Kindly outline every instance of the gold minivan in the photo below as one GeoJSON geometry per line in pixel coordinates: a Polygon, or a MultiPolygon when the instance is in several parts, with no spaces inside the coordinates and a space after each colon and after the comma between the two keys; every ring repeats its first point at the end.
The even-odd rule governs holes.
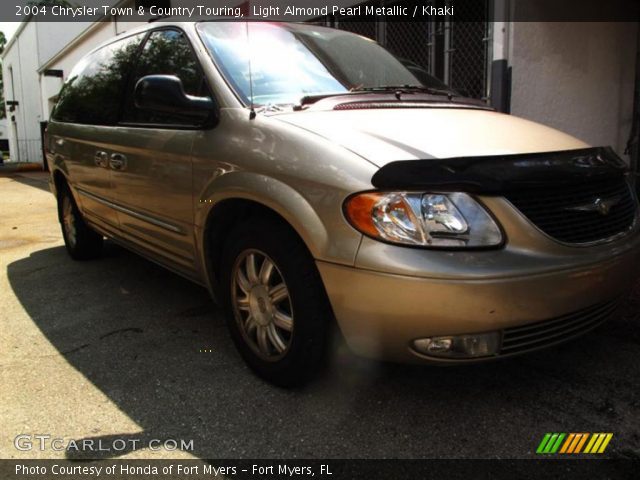
{"type": "Polygon", "coordinates": [[[348,345],[358,354],[397,361],[456,364],[506,357],[557,344],[593,329],[611,316],[637,276],[639,255],[638,206],[624,162],[608,147],[593,147],[551,128],[492,110],[483,103],[463,97],[364,37],[314,25],[229,22],[172,22],[166,19],[125,33],[89,53],[69,74],[48,127],[47,155],[65,243],[71,257],[82,260],[99,256],[104,236],[204,286],[226,310],[233,339],[246,362],[262,377],[282,386],[304,382],[322,365],[334,319],[348,345]]]}

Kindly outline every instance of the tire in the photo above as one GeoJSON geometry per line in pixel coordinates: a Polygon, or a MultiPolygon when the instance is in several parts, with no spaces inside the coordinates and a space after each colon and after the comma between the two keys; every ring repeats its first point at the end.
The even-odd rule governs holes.
{"type": "Polygon", "coordinates": [[[58,215],[62,230],[63,237],[67,251],[74,260],[88,260],[96,258],[100,256],[103,245],[103,237],[90,228],[83,218],[67,185],[60,192],[58,198],[58,215]]]}
{"type": "Polygon", "coordinates": [[[221,298],[225,305],[229,329],[234,342],[241,355],[250,368],[260,377],[278,386],[289,387],[300,385],[312,379],[324,364],[332,315],[327,296],[313,258],[297,235],[288,226],[277,220],[250,219],[231,232],[226,242],[221,263],[221,298]],[[255,266],[252,274],[249,268],[250,263],[255,266]],[[245,278],[238,276],[241,271],[245,278]]]}

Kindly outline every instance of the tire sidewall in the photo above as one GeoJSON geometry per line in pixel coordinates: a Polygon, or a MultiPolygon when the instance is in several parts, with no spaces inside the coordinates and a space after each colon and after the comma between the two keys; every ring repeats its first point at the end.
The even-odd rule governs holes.
{"type": "Polygon", "coordinates": [[[65,186],[60,192],[58,199],[58,214],[64,242],[69,255],[75,260],[87,260],[95,258],[99,256],[102,249],[103,241],[103,237],[91,229],[85,222],[81,214],[69,187],[65,186]],[[76,231],[75,245],[70,242],[64,220],[64,207],[66,201],[70,202],[73,218],[74,226],[76,231]]]}
{"type": "Polygon", "coordinates": [[[64,243],[67,249],[72,256],[76,253],[78,228],[78,211],[72,195],[68,187],[60,193],[58,205],[58,214],[63,236],[64,243]],[[64,219],[65,202],[70,202],[76,231],[76,241],[74,246],[69,240],[68,233],[64,219]]]}
{"type": "Polygon", "coordinates": [[[323,298],[324,292],[313,259],[304,246],[299,246],[299,239],[283,228],[276,228],[256,225],[241,227],[231,234],[223,254],[221,284],[221,294],[231,335],[243,358],[255,372],[272,382],[285,386],[301,383],[314,373],[326,348],[327,322],[328,312],[323,298]],[[290,346],[285,355],[280,360],[268,361],[260,358],[247,343],[238,323],[232,303],[232,271],[237,259],[243,252],[250,249],[259,250],[268,256],[275,263],[289,291],[294,323],[290,346]]]}

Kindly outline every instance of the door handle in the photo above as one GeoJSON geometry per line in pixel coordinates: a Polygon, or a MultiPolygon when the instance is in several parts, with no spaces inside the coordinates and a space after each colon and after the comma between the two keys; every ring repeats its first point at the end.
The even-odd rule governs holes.
{"type": "Polygon", "coordinates": [[[95,165],[99,167],[106,168],[108,167],[108,156],[107,152],[101,151],[97,151],[95,154],[94,159],[95,165]]]}
{"type": "Polygon", "coordinates": [[[117,153],[113,153],[109,162],[111,169],[121,171],[125,169],[127,165],[127,159],[125,155],[117,153]]]}

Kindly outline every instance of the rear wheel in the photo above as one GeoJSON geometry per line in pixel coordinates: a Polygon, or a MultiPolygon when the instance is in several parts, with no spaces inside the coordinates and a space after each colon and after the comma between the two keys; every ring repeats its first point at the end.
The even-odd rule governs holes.
{"type": "Polygon", "coordinates": [[[65,245],[70,256],[76,260],[86,260],[95,258],[100,256],[103,244],[103,237],[91,229],[83,219],[68,187],[66,187],[60,193],[58,200],[58,211],[65,245]]]}
{"type": "Polygon", "coordinates": [[[322,365],[326,353],[328,328],[331,312],[321,280],[313,259],[304,245],[292,230],[278,222],[257,221],[249,226],[242,226],[231,232],[223,254],[222,276],[223,296],[227,304],[229,329],[236,345],[247,364],[261,377],[279,386],[291,386],[303,383],[311,379],[322,365]]]}

